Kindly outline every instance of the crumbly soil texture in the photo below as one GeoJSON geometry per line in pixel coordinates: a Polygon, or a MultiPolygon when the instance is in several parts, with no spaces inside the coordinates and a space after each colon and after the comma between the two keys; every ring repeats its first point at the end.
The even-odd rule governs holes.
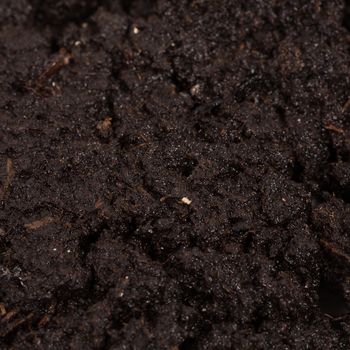
{"type": "Polygon", "coordinates": [[[332,0],[0,0],[0,349],[165,349],[169,350],[232,349],[350,349],[350,1],[332,0]]]}

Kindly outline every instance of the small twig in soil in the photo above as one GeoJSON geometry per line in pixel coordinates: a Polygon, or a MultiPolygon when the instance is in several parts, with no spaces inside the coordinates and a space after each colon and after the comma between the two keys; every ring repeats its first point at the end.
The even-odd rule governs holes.
{"type": "Polygon", "coordinates": [[[24,227],[28,230],[36,230],[42,227],[46,226],[51,223],[54,222],[54,218],[48,216],[36,221],[34,221],[32,222],[24,225],[24,227]]]}
{"type": "MultiPolygon", "coordinates": [[[[65,48],[61,48],[58,53],[53,59],[49,65],[48,65],[34,82],[29,82],[29,89],[36,91],[45,91],[45,85],[49,79],[70,63],[73,57],[71,53],[66,50],[65,48]]],[[[56,86],[55,84],[52,86],[56,86]]]]}
{"type": "Polygon", "coordinates": [[[43,316],[38,323],[39,328],[40,327],[44,327],[51,319],[51,318],[55,312],[56,309],[56,305],[54,304],[49,307],[48,313],[43,316]]]}
{"type": "Polygon", "coordinates": [[[18,320],[15,321],[8,325],[7,329],[3,330],[5,331],[0,332],[0,337],[4,337],[10,333],[24,323],[29,320],[34,316],[34,313],[30,313],[30,314],[25,317],[25,318],[18,320]]]}
{"type": "Polygon", "coordinates": [[[5,307],[3,303],[0,303],[0,316],[5,316],[7,312],[5,307]]]}
{"type": "Polygon", "coordinates": [[[329,242],[322,239],[321,238],[320,243],[326,250],[335,255],[344,259],[349,263],[350,263],[350,256],[345,253],[342,251],[332,243],[329,242]]]}
{"type": "Polygon", "coordinates": [[[348,314],[342,316],[336,317],[333,316],[329,314],[325,313],[324,315],[329,318],[333,320],[334,321],[340,321],[345,320],[348,316],[348,314]]]}
{"type": "Polygon", "coordinates": [[[18,313],[18,310],[12,310],[7,313],[5,315],[1,320],[1,323],[3,323],[10,320],[10,319],[18,313]]]}
{"type": "Polygon", "coordinates": [[[59,53],[56,57],[54,61],[50,64],[48,68],[45,69],[43,73],[39,76],[37,80],[37,84],[38,86],[42,85],[55,74],[61,69],[69,64],[72,58],[72,55],[64,48],[59,49],[59,53]]]}
{"type": "Polygon", "coordinates": [[[323,126],[325,127],[324,128],[331,131],[341,134],[344,134],[344,130],[341,128],[337,127],[332,124],[327,124],[323,126]]]}
{"type": "Polygon", "coordinates": [[[38,322],[38,326],[40,327],[44,327],[50,320],[50,316],[46,314],[47,315],[44,315],[42,319],[38,322]]]}

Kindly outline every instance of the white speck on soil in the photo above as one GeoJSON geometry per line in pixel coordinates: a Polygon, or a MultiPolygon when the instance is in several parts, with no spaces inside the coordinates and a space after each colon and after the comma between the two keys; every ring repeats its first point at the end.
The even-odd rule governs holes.
{"type": "Polygon", "coordinates": [[[197,95],[200,91],[200,84],[197,84],[193,86],[190,90],[190,91],[192,95],[197,95]]]}
{"type": "Polygon", "coordinates": [[[192,199],[191,201],[188,197],[185,197],[181,198],[181,203],[185,204],[186,205],[190,205],[192,203],[192,199]]]}

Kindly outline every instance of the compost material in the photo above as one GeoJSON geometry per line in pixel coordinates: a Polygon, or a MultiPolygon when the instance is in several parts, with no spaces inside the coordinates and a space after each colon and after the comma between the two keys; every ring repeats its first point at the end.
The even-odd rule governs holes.
{"type": "Polygon", "coordinates": [[[350,5],[340,0],[84,0],[0,0],[0,349],[165,349],[169,350],[232,349],[350,349],[350,5]]]}

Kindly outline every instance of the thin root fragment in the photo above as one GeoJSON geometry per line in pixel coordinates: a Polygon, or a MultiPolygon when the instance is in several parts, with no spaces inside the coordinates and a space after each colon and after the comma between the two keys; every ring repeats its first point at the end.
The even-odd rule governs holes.
{"type": "Polygon", "coordinates": [[[329,242],[322,239],[321,238],[320,243],[326,250],[332,254],[344,259],[345,260],[349,263],[350,263],[350,256],[345,253],[338,248],[337,246],[332,243],[329,242]]]}
{"type": "Polygon", "coordinates": [[[54,222],[54,218],[48,216],[38,220],[34,221],[30,223],[24,225],[24,227],[28,230],[32,231],[40,229],[42,227],[46,226],[51,223],[54,222]]]}
{"type": "Polygon", "coordinates": [[[24,323],[33,318],[34,314],[32,313],[31,313],[22,319],[16,320],[9,324],[4,330],[0,332],[0,337],[4,337],[6,336],[17,328],[24,323]]]}
{"type": "Polygon", "coordinates": [[[341,134],[344,134],[344,130],[341,128],[334,126],[336,125],[330,124],[326,124],[328,125],[324,125],[324,128],[331,131],[341,134]]]}
{"type": "MultiPolygon", "coordinates": [[[[51,61],[35,81],[30,81],[27,86],[29,90],[32,90],[38,93],[44,92],[50,89],[45,86],[50,78],[57,74],[61,69],[69,64],[73,58],[73,56],[66,48],[61,48],[58,53],[51,61]]],[[[53,83],[53,87],[57,87],[55,83],[53,83]]]]}

